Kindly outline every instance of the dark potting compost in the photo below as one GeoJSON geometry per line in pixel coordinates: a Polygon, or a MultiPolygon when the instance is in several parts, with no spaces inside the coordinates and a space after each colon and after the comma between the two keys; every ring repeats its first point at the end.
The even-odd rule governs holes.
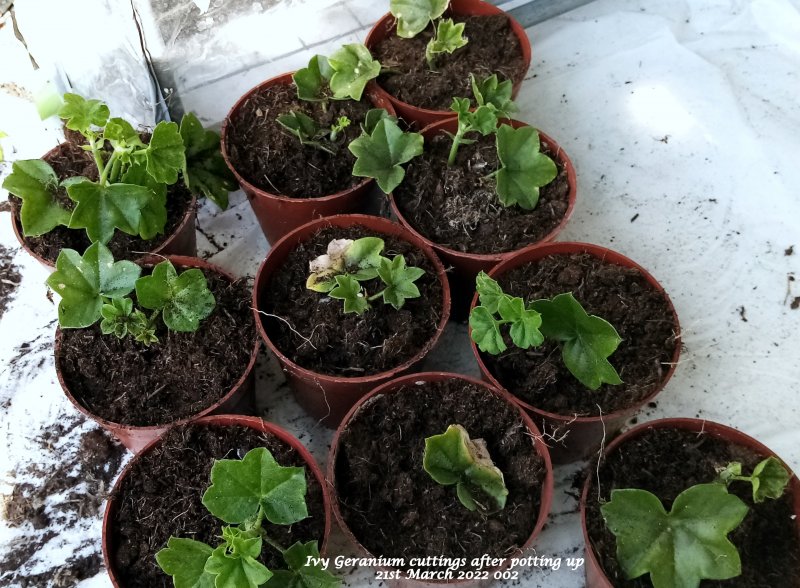
{"type": "Polygon", "coordinates": [[[486,554],[505,558],[509,551],[522,546],[534,530],[539,512],[541,489],[546,473],[544,461],[537,453],[531,437],[516,409],[484,388],[457,379],[405,386],[401,390],[373,397],[353,416],[340,436],[336,468],[336,488],[343,517],[358,541],[374,555],[409,559],[431,555],[473,558],[486,554]],[[443,433],[450,424],[461,424],[473,438],[484,438],[494,464],[503,472],[509,493],[504,510],[487,516],[467,510],[458,500],[454,486],[443,486],[435,482],[423,468],[425,438],[443,433]]]}
{"type": "Polygon", "coordinates": [[[604,384],[596,391],[589,390],[566,369],[558,343],[546,340],[540,347],[523,350],[506,341],[509,348],[498,356],[481,353],[481,358],[495,378],[510,392],[536,408],[560,415],[598,416],[632,406],[652,392],[661,382],[678,342],[674,319],[667,299],[636,270],[609,263],[588,254],[550,255],[541,260],[518,267],[497,278],[504,292],[524,299],[526,303],[570,291],[588,313],[602,317],[614,326],[622,339],[616,351],[608,358],[623,380],[621,385],[604,384]]]}
{"type": "MultiPolygon", "coordinates": [[[[194,415],[217,402],[226,395],[246,371],[257,336],[251,310],[250,289],[242,280],[232,282],[223,276],[205,270],[208,286],[215,298],[216,305],[211,315],[202,321],[198,330],[192,333],[169,331],[161,321],[157,321],[158,342],[148,347],[129,336],[122,339],[101,333],[99,323],[85,329],[61,329],[62,340],[56,362],[71,393],[90,412],[111,422],[137,426],[163,425],[194,415]]],[[[141,274],[145,275],[150,272],[146,267],[141,274]]]]}
{"type": "MultiPolygon", "coordinates": [[[[179,182],[168,187],[166,204],[167,212],[167,219],[164,232],[150,240],[143,240],[137,235],[129,235],[117,229],[107,245],[116,260],[126,259],[133,260],[159,247],[175,232],[183,220],[192,202],[191,192],[179,182]]],[[[68,178],[83,176],[93,181],[98,181],[98,172],[91,153],[83,150],[79,144],[67,141],[59,145],[58,149],[42,159],[52,167],[60,182],[68,178]]],[[[69,248],[82,253],[92,244],[84,230],[58,226],[49,232],[37,237],[23,237],[27,247],[43,258],[54,263],[62,249],[69,248]]],[[[60,205],[69,210],[74,209],[76,203],[70,199],[64,187],[60,187],[54,197],[60,205]]],[[[10,195],[9,200],[13,206],[14,221],[21,232],[20,212],[22,203],[20,198],[10,195]]],[[[149,139],[146,133],[143,137],[149,139]]]]}
{"type": "MultiPolygon", "coordinates": [[[[273,343],[282,353],[300,366],[323,374],[354,377],[371,375],[392,369],[411,359],[429,344],[437,330],[442,314],[442,287],[435,268],[424,252],[402,239],[376,233],[359,224],[346,229],[334,227],[322,229],[289,254],[281,267],[272,277],[261,296],[259,307],[265,312],[282,318],[262,316],[264,327],[273,343]],[[309,262],[326,252],[329,243],[335,239],[358,239],[367,236],[376,236],[384,239],[385,247],[382,255],[391,258],[399,254],[405,257],[407,265],[423,268],[426,272],[416,283],[421,294],[419,298],[407,299],[400,311],[377,299],[364,314],[344,313],[343,302],[306,288],[306,280],[309,274],[309,262]]],[[[378,278],[360,283],[371,294],[383,289],[382,282],[378,278]]]]}
{"type": "MultiPolygon", "coordinates": [[[[452,141],[443,133],[426,142],[426,154],[409,162],[405,180],[393,193],[398,208],[409,224],[432,242],[457,251],[480,254],[500,253],[515,250],[539,241],[550,233],[563,220],[569,205],[569,188],[566,169],[556,161],[559,173],[554,180],[541,188],[539,202],[533,210],[525,210],[518,206],[504,207],[495,192],[496,180],[484,178],[500,166],[494,135],[479,138],[474,144],[460,145],[455,164],[448,167],[447,160],[452,141]]],[[[543,141],[541,150],[553,159],[554,155],[543,141]]]]}
{"type": "Polygon", "coordinates": [[[360,102],[349,100],[329,100],[325,103],[299,100],[294,84],[277,84],[249,95],[229,120],[227,146],[231,162],[241,176],[254,186],[272,194],[298,198],[310,198],[331,195],[363,182],[364,178],[352,176],[352,170],[356,158],[348,149],[349,143],[360,135],[362,123],[371,106],[365,93],[360,102]],[[315,147],[302,145],[297,137],[291,134],[277,122],[278,116],[299,111],[312,118],[320,128],[329,128],[342,116],[348,117],[351,122],[340,134],[335,143],[325,143],[336,151],[333,155],[315,147]]]}
{"type": "MultiPolygon", "coordinates": [[[[600,501],[607,502],[613,489],[632,488],[646,490],[658,496],[668,512],[678,494],[694,485],[712,482],[716,477],[716,469],[735,461],[741,462],[745,471],[750,471],[763,457],[744,447],[729,443],[712,435],[677,429],[653,429],[631,440],[606,457],[599,470],[600,501]]],[[[728,490],[744,501],[750,509],[743,521],[729,536],[741,555],[742,575],[726,581],[703,580],[700,585],[704,588],[797,588],[800,584],[800,543],[790,495],[754,504],[750,485],[733,483],[728,490]]],[[[628,581],[616,559],[616,539],[603,522],[595,477],[589,492],[586,515],[589,537],[595,553],[610,581],[618,588],[652,588],[649,576],[628,581]]]]}
{"type": "Polygon", "coordinates": [[[402,38],[393,33],[371,48],[373,55],[389,72],[383,73],[378,79],[379,84],[389,93],[404,102],[420,108],[443,111],[449,109],[453,96],[464,97],[472,96],[469,76],[472,72],[479,80],[496,73],[501,81],[508,79],[518,83],[525,75],[526,66],[519,40],[511,27],[509,19],[504,15],[478,16],[456,16],[452,19],[457,23],[465,22],[464,36],[468,39],[468,43],[451,54],[438,54],[435,63],[435,71],[431,71],[426,59],[426,46],[434,34],[433,24],[412,39],[402,38]]]}
{"type": "MultiPolygon", "coordinates": [[[[266,447],[281,466],[305,466],[307,487],[306,501],[309,517],[290,526],[274,525],[265,520],[265,532],[286,549],[296,541],[323,540],[325,517],[322,488],[297,451],[274,436],[242,426],[212,426],[191,424],[171,429],[154,449],[141,457],[131,470],[113,497],[117,501],[118,509],[113,519],[110,557],[118,577],[127,588],[172,588],[172,579],[163,572],[156,563],[156,553],[165,547],[170,536],[194,539],[213,546],[218,545],[222,522],[209,513],[200,500],[210,483],[210,471],[216,459],[241,459],[252,448],[266,447]]],[[[282,555],[265,545],[259,560],[269,568],[284,567],[282,555]]]]}
{"type": "Polygon", "coordinates": [[[9,249],[0,245],[0,318],[1,318],[14,298],[17,290],[23,279],[18,267],[13,262],[17,250],[9,249]]]}

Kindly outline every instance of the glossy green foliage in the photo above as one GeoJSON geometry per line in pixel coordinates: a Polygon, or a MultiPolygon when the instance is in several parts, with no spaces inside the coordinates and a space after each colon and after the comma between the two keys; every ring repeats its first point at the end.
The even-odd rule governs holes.
{"type": "Polygon", "coordinates": [[[449,4],[449,0],[390,0],[390,11],[397,20],[397,35],[404,38],[412,38],[424,30],[433,21],[441,17],[449,4]]]}
{"type": "Polygon", "coordinates": [[[329,65],[333,72],[329,83],[334,99],[342,99],[349,98],[357,101],[361,99],[364,90],[368,82],[378,76],[381,71],[381,64],[373,59],[368,49],[362,44],[346,44],[328,58],[329,65]]]}
{"type": "Polygon", "coordinates": [[[204,129],[198,118],[192,113],[188,113],[183,116],[180,125],[180,132],[185,148],[185,156],[186,164],[183,170],[183,178],[187,188],[194,193],[200,193],[224,210],[228,207],[229,199],[229,192],[238,189],[238,185],[233,175],[226,165],[220,149],[220,135],[216,132],[204,129]]]}
{"type": "Polygon", "coordinates": [[[385,116],[374,123],[374,127],[369,134],[365,133],[350,143],[349,149],[357,158],[353,168],[353,176],[374,178],[383,192],[388,194],[394,190],[402,181],[405,175],[405,169],[401,165],[422,154],[424,141],[421,133],[403,132],[396,121],[391,117],[385,116]]]}
{"type": "Polygon", "coordinates": [[[442,19],[437,23],[435,36],[429,41],[426,47],[426,60],[430,69],[435,69],[435,61],[437,56],[443,53],[451,54],[456,50],[466,45],[468,41],[463,35],[465,26],[465,23],[456,23],[451,19],[442,19]]]}
{"type": "Polygon", "coordinates": [[[215,299],[208,287],[203,271],[195,268],[188,269],[179,274],[170,261],[164,261],[155,266],[150,275],[140,278],[136,283],[136,293],[139,304],[144,308],[160,312],[166,326],[171,330],[177,332],[193,332],[198,329],[201,321],[209,316],[215,307],[215,299]]]}
{"type": "Polygon", "coordinates": [[[557,168],[553,160],[540,151],[540,143],[538,131],[531,127],[525,126],[515,129],[511,125],[503,124],[497,130],[496,144],[498,156],[501,164],[496,176],[496,190],[501,203],[505,206],[517,205],[526,210],[532,210],[538,204],[540,187],[549,184],[558,174],[557,168]]]}

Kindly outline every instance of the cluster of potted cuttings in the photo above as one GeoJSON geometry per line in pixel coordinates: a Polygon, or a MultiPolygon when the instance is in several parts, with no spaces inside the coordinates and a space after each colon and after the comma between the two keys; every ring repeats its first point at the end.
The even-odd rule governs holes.
{"type": "Polygon", "coordinates": [[[470,0],[392,0],[390,12],[376,24],[363,44],[351,44],[253,88],[232,107],[219,135],[204,128],[192,113],[144,132],[111,113],[104,103],[68,94],[61,112],[68,139],[39,160],[17,161],[3,186],[12,194],[14,228],[25,249],[53,270],[47,284],[60,297],[54,357],[59,381],[73,405],[136,452],[110,495],[103,528],[103,551],[111,581],[118,587],[328,587],[341,581],[311,560],[325,553],[332,515],[360,550],[390,562],[379,574],[411,584],[442,581],[432,556],[464,559],[452,582],[484,583],[517,577],[518,570],[475,566],[475,557],[509,558],[531,547],[548,518],[553,492],[553,464],[600,455],[584,485],[580,509],[587,548],[586,581],[589,587],[795,586],[799,544],[800,485],[788,468],[764,445],[725,425],[690,419],[667,419],[636,426],[609,443],[628,419],[662,390],[679,362],[679,320],[665,291],[645,269],[619,253],[587,243],[551,242],[570,216],[576,197],[576,175],[568,157],[553,139],[514,117],[514,98],[531,61],[530,43],[518,23],[493,5],[470,0]],[[272,245],[252,286],[195,256],[195,198],[207,197],[223,209],[238,183],[272,245]],[[261,339],[277,358],[297,399],[309,414],[336,429],[326,477],[301,442],[276,425],[253,417],[253,371],[261,339]],[[472,349],[485,381],[450,373],[410,373],[434,347],[452,312],[469,320],[472,349]],[[397,222],[363,214],[376,187],[386,194],[397,222]]]}

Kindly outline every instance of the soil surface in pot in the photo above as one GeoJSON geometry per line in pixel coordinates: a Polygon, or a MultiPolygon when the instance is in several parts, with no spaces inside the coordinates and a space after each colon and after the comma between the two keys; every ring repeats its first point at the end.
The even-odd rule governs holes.
{"type": "MultiPolygon", "coordinates": [[[[744,447],[731,444],[712,435],[677,429],[653,429],[626,443],[607,457],[599,470],[600,495],[603,502],[609,500],[612,489],[636,488],[648,491],[658,496],[668,511],[679,494],[693,485],[712,482],[716,477],[716,469],[734,461],[742,462],[744,471],[750,472],[763,457],[744,447]]],[[[753,503],[751,485],[734,481],[729,487],[730,492],[744,501],[751,508],[741,525],[728,536],[741,555],[742,575],[729,581],[701,581],[702,588],[797,588],[800,584],[800,543],[790,495],[758,504],[753,503]]],[[[587,505],[587,527],[594,551],[613,585],[622,588],[644,588],[653,586],[648,576],[634,580],[627,580],[616,559],[616,539],[603,522],[596,486],[590,489],[587,505]]]]}
{"type": "Polygon", "coordinates": [[[374,397],[358,411],[341,434],[336,464],[336,483],[342,515],[358,541],[372,554],[406,559],[431,555],[472,558],[487,554],[501,558],[526,542],[536,526],[546,468],[517,409],[484,388],[458,379],[405,386],[399,391],[374,397]],[[444,433],[450,424],[462,424],[473,439],[484,438],[494,464],[503,472],[509,493],[505,509],[487,516],[467,510],[458,500],[454,486],[441,486],[422,468],[425,438],[444,433]]]}
{"type": "Polygon", "coordinates": [[[194,415],[214,404],[227,394],[246,371],[257,336],[250,301],[250,288],[242,280],[231,282],[223,276],[205,270],[205,275],[217,305],[195,333],[180,333],[168,331],[161,319],[157,321],[158,342],[147,347],[128,336],[122,339],[101,333],[99,323],[85,329],[63,329],[61,346],[55,360],[70,391],[77,400],[92,413],[111,422],[137,426],[163,425],[194,415]]]}
{"type": "Polygon", "coordinates": [[[571,291],[588,313],[602,317],[613,325],[623,340],[609,359],[625,383],[614,386],[605,384],[595,391],[587,389],[568,371],[562,360],[560,346],[552,340],[529,350],[518,349],[507,336],[508,350],[497,356],[481,353],[481,358],[495,378],[510,392],[536,408],[561,415],[590,415],[607,414],[629,407],[644,399],[659,385],[668,369],[677,345],[674,318],[665,296],[649,284],[637,270],[605,262],[589,254],[552,255],[536,262],[523,265],[497,278],[505,293],[525,299],[526,303],[571,291]]]}
{"type": "Polygon", "coordinates": [[[401,38],[393,31],[372,49],[373,55],[384,67],[393,70],[378,77],[379,84],[388,92],[400,100],[417,107],[432,110],[449,111],[453,97],[472,97],[470,73],[481,79],[497,73],[500,80],[510,79],[516,83],[523,78],[527,70],[519,40],[511,27],[508,17],[504,15],[484,16],[452,16],[454,22],[465,22],[464,36],[468,39],[468,44],[451,54],[439,54],[435,60],[436,71],[431,71],[426,60],[426,46],[435,33],[433,24],[412,39],[401,38]]]}
{"type": "Polygon", "coordinates": [[[367,112],[372,108],[365,94],[360,102],[350,100],[330,100],[326,103],[299,100],[294,84],[277,84],[256,92],[247,98],[230,119],[227,134],[227,147],[231,163],[243,178],[256,187],[268,193],[296,198],[312,198],[335,194],[363,182],[365,178],[352,176],[355,158],[346,146],[361,134],[361,125],[367,112]],[[299,139],[278,123],[277,117],[292,112],[302,112],[314,120],[320,129],[328,129],[344,115],[351,121],[334,143],[321,139],[324,144],[336,152],[332,154],[317,148],[302,145],[299,139]]]}
{"type": "MultiPolygon", "coordinates": [[[[321,230],[290,253],[261,294],[260,309],[284,320],[262,316],[264,326],[272,342],[283,354],[302,367],[324,374],[348,377],[360,377],[387,371],[405,363],[429,344],[437,329],[442,315],[442,287],[434,266],[423,251],[404,240],[374,232],[362,225],[347,228],[329,227],[321,230]],[[310,261],[326,253],[328,245],[334,239],[357,239],[375,235],[385,240],[383,255],[391,259],[397,254],[404,255],[407,265],[423,268],[426,272],[416,283],[421,294],[419,298],[407,299],[400,311],[378,299],[372,302],[371,307],[361,315],[344,312],[343,301],[332,299],[327,295],[306,288],[310,261]]],[[[360,283],[371,295],[383,289],[380,278],[360,283]]]]}
{"type": "MultiPolygon", "coordinates": [[[[192,201],[191,194],[182,183],[178,182],[168,188],[167,203],[167,218],[164,233],[151,240],[144,240],[137,236],[132,236],[117,230],[107,245],[116,260],[125,259],[134,260],[144,253],[151,252],[165,242],[177,229],[183,220],[192,201]]],[[[70,229],[64,226],[58,226],[46,234],[36,237],[24,237],[26,246],[41,257],[55,263],[61,249],[70,248],[82,253],[92,244],[84,229],[70,229]]],[[[97,182],[98,172],[91,153],[83,150],[78,143],[65,142],[60,145],[60,149],[44,159],[52,167],[60,181],[73,177],[82,176],[97,182]]],[[[55,197],[59,204],[70,210],[74,209],[76,203],[69,198],[64,187],[59,187],[55,197]]],[[[9,199],[13,206],[14,221],[21,232],[20,212],[22,200],[10,194],[9,199]]]]}
{"type": "Polygon", "coordinates": [[[440,134],[426,142],[426,153],[409,163],[404,181],[393,193],[398,208],[409,224],[432,242],[457,251],[479,254],[488,254],[512,251],[540,241],[559,225],[567,211],[569,204],[569,186],[566,169],[555,160],[554,155],[543,142],[541,150],[556,161],[559,173],[554,180],[541,188],[539,202],[533,210],[525,210],[518,206],[503,207],[496,193],[496,180],[482,178],[499,168],[499,164],[494,135],[479,138],[473,145],[460,145],[454,166],[448,166],[447,161],[452,142],[446,135],[440,134]]]}
{"type": "MultiPolygon", "coordinates": [[[[174,582],[157,566],[155,554],[165,547],[170,536],[194,539],[217,547],[223,523],[208,512],[201,502],[202,495],[210,484],[210,472],[215,459],[240,459],[252,448],[267,447],[281,466],[305,466],[307,487],[306,501],[309,517],[291,526],[274,525],[264,520],[264,527],[269,536],[286,549],[296,541],[323,540],[325,517],[322,489],[298,452],[272,435],[242,426],[224,426],[187,425],[171,429],[156,448],[139,459],[114,496],[118,509],[111,521],[110,558],[114,564],[117,577],[126,588],[171,588],[174,582]]],[[[260,561],[270,569],[286,569],[282,556],[264,543],[260,561]]]]}

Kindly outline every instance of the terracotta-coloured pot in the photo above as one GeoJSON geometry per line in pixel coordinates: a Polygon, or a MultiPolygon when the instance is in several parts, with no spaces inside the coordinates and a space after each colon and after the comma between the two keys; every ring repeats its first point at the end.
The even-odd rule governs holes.
{"type": "MultiPolygon", "coordinates": [[[[454,270],[448,274],[453,295],[453,318],[461,319],[465,318],[475,285],[475,278],[481,270],[487,272],[497,264],[515,255],[522,248],[506,252],[489,254],[479,254],[463,252],[440,245],[424,236],[415,229],[402,214],[393,195],[389,195],[392,210],[402,224],[433,248],[447,265],[452,265],[454,270]]],[[[544,133],[539,131],[542,146],[552,153],[559,166],[565,168],[569,188],[567,209],[560,223],[542,239],[532,245],[551,241],[564,229],[572,214],[576,203],[577,185],[576,173],[573,164],[565,152],[554,140],[544,133]]],[[[432,124],[421,131],[426,141],[443,132],[454,134],[457,130],[457,119],[448,119],[432,124]]],[[[510,124],[516,129],[528,125],[522,121],[510,120],[510,124]]]]}
{"type": "MultiPolygon", "coordinates": [[[[629,441],[637,438],[649,431],[656,429],[678,429],[711,435],[731,444],[746,448],[766,458],[771,456],[780,459],[774,452],[760,442],[738,430],[725,425],[700,419],[682,418],[667,418],[644,423],[629,430],[616,439],[606,448],[605,455],[610,455],[629,441]]],[[[586,588],[615,588],[605,574],[592,546],[587,526],[586,507],[595,480],[595,476],[589,475],[585,481],[580,503],[582,530],[586,547],[585,566],[586,588]]],[[[784,462],[784,466],[791,473],[791,479],[788,487],[793,499],[794,519],[800,534],[800,481],[784,462]]]]}
{"type": "Polygon", "coordinates": [[[443,266],[432,250],[423,241],[403,227],[384,218],[364,215],[339,215],[310,222],[292,231],[272,247],[260,267],[255,280],[253,295],[253,305],[257,327],[268,348],[275,354],[299,404],[313,417],[329,427],[336,427],[349,409],[364,395],[377,386],[408,371],[428,354],[435,345],[444,329],[450,314],[450,294],[443,266]],[[379,235],[389,235],[405,240],[423,251],[435,268],[442,287],[442,315],[436,332],[430,341],[413,358],[390,370],[372,375],[357,377],[344,377],[321,374],[301,367],[286,356],[273,343],[264,327],[260,313],[263,308],[261,300],[272,276],[281,266],[289,254],[302,242],[324,227],[349,227],[354,225],[362,225],[379,235]]]}
{"type": "MultiPolygon", "coordinates": [[[[235,103],[221,125],[221,149],[224,160],[245,193],[268,241],[273,244],[290,231],[314,219],[339,214],[365,212],[368,207],[370,193],[376,182],[371,178],[365,178],[356,185],[331,195],[310,198],[294,197],[271,193],[255,186],[240,175],[230,159],[229,138],[229,126],[238,111],[251,96],[267,88],[278,85],[293,85],[293,71],[272,78],[252,88],[235,103]]],[[[365,95],[375,108],[382,108],[394,116],[395,111],[390,101],[378,93],[376,85],[370,81],[365,91],[365,95]]]]}
{"type": "MultiPolygon", "coordinates": [[[[323,503],[325,518],[323,538],[319,545],[320,554],[325,555],[331,524],[331,500],[328,486],[319,465],[302,443],[285,429],[256,417],[235,415],[213,415],[195,419],[193,424],[221,427],[245,427],[274,436],[297,451],[322,489],[323,503]]],[[[112,544],[114,535],[112,531],[118,509],[117,496],[122,487],[123,482],[142,457],[152,451],[161,441],[160,437],[152,440],[126,465],[116,482],[107,502],[102,526],[102,547],[104,563],[114,588],[125,588],[117,576],[112,555],[115,548],[112,544]]]]}
{"type": "MultiPolygon", "coordinates": [[[[512,17],[496,6],[480,0],[450,0],[449,14],[475,16],[486,16],[500,14],[506,14],[509,20],[513,31],[519,40],[525,65],[525,72],[529,68],[532,54],[530,41],[523,27],[512,17]]],[[[391,102],[400,117],[410,124],[415,123],[421,128],[444,119],[454,117],[455,113],[450,110],[433,110],[416,107],[393,96],[377,84],[377,92],[391,102]]],[[[394,35],[396,28],[396,20],[391,13],[387,13],[375,24],[366,37],[365,46],[371,49],[390,35],[394,35]]],[[[523,81],[524,75],[514,82],[512,90],[512,97],[516,97],[523,81]]]]}
{"type": "MultiPolygon", "coordinates": [[[[368,558],[373,555],[361,544],[347,525],[340,508],[336,480],[336,465],[341,435],[355,415],[371,399],[379,395],[395,393],[405,386],[421,382],[437,382],[455,379],[483,387],[487,391],[497,396],[514,407],[518,412],[529,432],[537,452],[545,462],[546,473],[541,493],[541,504],[535,528],[520,550],[522,553],[531,547],[547,521],[553,497],[553,471],[548,449],[542,440],[541,434],[531,418],[514,402],[514,398],[507,392],[502,389],[488,385],[480,380],[459,374],[442,372],[425,372],[416,374],[409,374],[385,383],[362,398],[351,408],[339,426],[333,439],[328,460],[327,478],[331,485],[333,513],[340,527],[353,544],[368,558]]],[[[425,581],[405,579],[386,582],[389,586],[422,588],[456,584],[462,588],[487,586],[496,581],[493,576],[495,572],[500,572],[510,566],[510,559],[516,555],[511,553],[506,559],[506,565],[488,570],[489,580],[471,580],[425,581]]]]}
{"type": "MultiPolygon", "coordinates": [[[[68,398],[75,408],[113,435],[132,452],[136,453],[161,435],[172,426],[182,424],[199,417],[215,414],[250,414],[254,412],[254,388],[255,382],[253,370],[260,348],[260,340],[256,340],[245,372],[226,394],[209,407],[193,415],[163,425],[145,426],[137,426],[109,421],[98,416],[83,406],[70,390],[59,364],[60,351],[63,337],[60,327],[56,330],[54,351],[56,371],[59,383],[68,398]]],[[[234,277],[219,267],[197,258],[178,256],[169,256],[166,258],[178,267],[197,268],[218,273],[233,281],[234,277]]],[[[139,263],[143,265],[154,265],[164,259],[153,255],[140,259],[139,263]]]]}
{"type": "MultiPolygon", "coordinates": [[[[166,255],[179,255],[192,256],[196,255],[196,197],[193,195],[182,220],[173,233],[162,243],[152,250],[151,254],[166,255]]],[[[11,221],[15,236],[24,250],[46,268],[52,271],[55,267],[55,262],[47,259],[32,251],[27,245],[23,236],[21,223],[15,214],[11,214],[11,221]]],[[[45,160],[61,149],[62,143],[46,153],[41,159],[45,160]]]]}
{"type": "MultiPolygon", "coordinates": [[[[564,440],[550,447],[551,456],[555,464],[569,463],[596,453],[604,439],[609,440],[618,432],[628,419],[659,394],[671,377],[679,360],[681,346],[678,340],[667,371],[658,386],[645,397],[632,406],[601,416],[580,417],[556,414],[542,410],[515,396],[516,401],[528,411],[548,438],[564,440]]],[[[525,248],[492,269],[488,274],[495,279],[515,268],[537,261],[550,255],[587,253],[608,263],[636,269],[650,285],[663,295],[673,316],[675,334],[681,333],[677,314],[672,303],[664,289],[646,269],[621,254],[601,246],[584,243],[570,242],[558,242],[525,248]]],[[[503,387],[486,366],[476,345],[472,340],[470,330],[470,343],[484,378],[496,386],[503,387]]],[[[478,305],[478,296],[475,292],[470,309],[478,305]]]]}

